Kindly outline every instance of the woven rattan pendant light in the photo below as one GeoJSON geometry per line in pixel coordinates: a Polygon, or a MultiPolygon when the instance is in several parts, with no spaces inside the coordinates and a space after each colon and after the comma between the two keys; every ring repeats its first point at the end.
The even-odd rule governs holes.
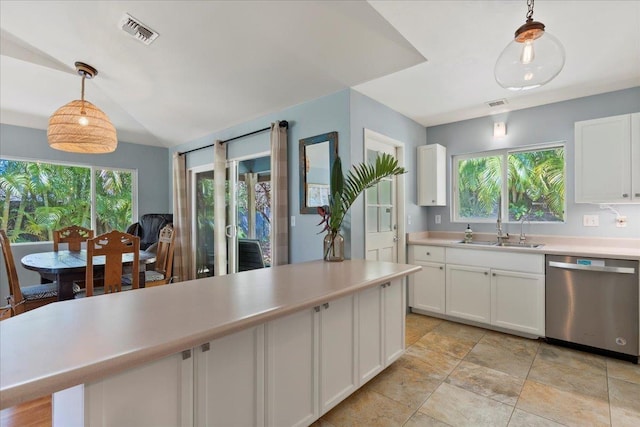
{"type": "Polygon", "coordinates": [[[115,128],[105,113],[92,104],[84,99],[84,87],[85,79],[91,79],[97,75],[97,70],[91,66],[81,62],[75,62],[76,70],[82,78],[82,95],[81,100],[74,100],[56,110],[49,119],[47,134],[49,145],[55,149],[69,152],[84,153],[106,153],[113,152],[117,146],[117,137],[115,128]]]}

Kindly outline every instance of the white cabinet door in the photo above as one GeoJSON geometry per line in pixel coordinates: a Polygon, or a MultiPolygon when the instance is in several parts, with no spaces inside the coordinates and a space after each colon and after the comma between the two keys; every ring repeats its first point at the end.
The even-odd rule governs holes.
{"type": "Polygon", "coordinates": [[[431,144],[417,147],[417,191],[418,205],[425,206],[446,206],[446,148],[438,144],[431,144]]]}
{"type": "Polygon", "coordinates": [[[634,202],[640,202],[640,113],[635,113],[631,115],[631,142],[632,158],[631,162],[632,186],[632,197],[634,202]]]}
{"type": "Polygon", "coordinates": [[[359,292],[357,296],[358,316],[358,362],[359,386],[361,386],[402,355],[405,347],[405,330],[406,298],[405,287],[401,279],[359,292]]]}
{"type": "Polygon", "coordinates": [[[383,340],[385,352],[384,353],[385,367],[393,362],[404,353],[405,343],[405,322],[406,310],[405,287],[401,279],[397,279],[383,286],[384,328],[384,335],[383,340]]]}
{"type": "Polygon", "coordinates": [[[632,197],[631,188],[631,114],[624,115],[579,122],[575,122],[575,148],[576,152],[575,167],[575,174],[576,202],[630,202],[632,197]]]}
{"type": "Polygon", "coordinates": [[[364,384],[384,369],[383,326],[383,290],[382,286],[375,286],[362,291],[357,294],[358,308],[358,333],[357,337],[358,347],[358,373],[360,386],[364,384]]]}
{"type": "Polygon", "coordinates": [[[545,282],[544,275],[523,273],[499,270],[491,270],[491,324],[493,325],[538,335],[543,337],[545,333],[545,282]]]}
{"type": "Polygon", "coordinates": [[[322,305],[319,314],[319,346],[320,354],[319,359],[320,373],[319,377],[320,413],[324,414],[352,393],[357,387],[355,326],[355,297],[351,295],[322,305]]]}
{"type": "Polygon", "coordinates": [[[129,426],[143,427],[170,426],[193,426],[193,358],[190,351],[176,354],[109,377],[103,380],[85,385],[85,425],[94,426],[112,426],[116,427],[129,426]]]}
{"type": "Polygon", "coordinates": [[[410,261],[411,263],[422,266],[422,270],[414,274],[409,277],[410,307],[436,313],[445,313],[445,265],[441,263],[435,263],[414,261],[410,261]]]}
{"type": "Polygon", "coordinates": [[[288,316],[268,322],[265,326],[266,356],[265,365],[266,375],[265,384],[266,406],[266,425],[275,427],[306,426],[318,418],[317,379],[317,330],[316,314],[313,308],[294,313],[288,316]]]}
{"type": "Polygon", "coordinates": [[[264,426],[264,326],[260,325],[215,340],[194,350],[196,367],[195,372],[196,393],[195,424],[199,426],[218,426],[225,427],[264,426]]]}
{"type": "Polygon", "coordinates": [[[454,265],[447,264],[446,269],[446,313],[450,315],[485,323],[490,323],[491,315],[491,282],[489,274],[489,268],[454,265]]]}

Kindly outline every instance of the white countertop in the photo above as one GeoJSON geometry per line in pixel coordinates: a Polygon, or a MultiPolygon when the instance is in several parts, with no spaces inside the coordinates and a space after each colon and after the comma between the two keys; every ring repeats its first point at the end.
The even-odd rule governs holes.
{"type": "MultiPolygon", "coordinates": [[[[464,239],[464,234],[460,232],[419,232],[408,234],[407,243],[411,245],[428,245],[496,251],[511,251],[531,253],[578,256],[640,260],[640,239],[629,238],[625,239],[573,237],[565,236],[533,235],[527,236],[527,243],[540,243],[544,246],[537,248],[504,247],[485,245],[464,244],[459,242],[464,239]]],[[[495,234],[483,233],[474,233],[473,240],[480,241],[497,241],[495,234]]],[[[519,235],[512,235],[509,242],[518,242],[519,235]]]]}
{"type": "Polygon", "coordinates": [[[343,262],[316,261],[257,270],[219,277],[201,279],[162,286],[76,300],[57,302],[0,322],[0,410],[5,408],[76,385],[92,381],[156,359],[194,347],[216,338],[307,308],[419,271],[421,267],[409,265],[359,260],[348,260],[343,262]]]}

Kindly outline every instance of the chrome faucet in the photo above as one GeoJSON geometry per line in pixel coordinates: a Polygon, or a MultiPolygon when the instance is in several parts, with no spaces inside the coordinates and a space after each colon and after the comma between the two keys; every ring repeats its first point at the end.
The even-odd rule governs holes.
{"type": "Polygon", "coordinates": [[[497,224],[497,239],[499,244],[503,243],[504,241],[509,239],[510,235],[509,237],[508,231],[507,233],[503,232],[502,227],[502,223],[500,219],[498,219],[497,224]]]}
{"type": "Polygon", "coordinates": [[[528,221],[530,225],[529,212],[526,212],[528,213],[522,215],[521,220],[521,228],[520,232],[519,241],[520,244],[524,244],[526,240],[526,235],[525,235],[523,226],[525,221],[528,221]]]}
{"type": "Polygon", "coordinates": [[[531,207],[522,215],[521,220],[521,228],[520,232],[519,241],[520,244],[524,244],[526,240],[526,236],[524,232],[524,222],[526,221],[531,225],[530,219],[531,211],[532,210],[534,206],[538,206],[547,207],[546,202],[532,202],[531,207]]]}
{"type": "Polygon", "coordinates": [[[502,224],[501,215],[502,211],[501,204],[501,200],[499,201],[498,210],[498,216],[496,224],[497,232],[497,236],[498,244],[502,243],[509,238],[509,237],[508,233],[504,233],[502,229],[502,224]]]}

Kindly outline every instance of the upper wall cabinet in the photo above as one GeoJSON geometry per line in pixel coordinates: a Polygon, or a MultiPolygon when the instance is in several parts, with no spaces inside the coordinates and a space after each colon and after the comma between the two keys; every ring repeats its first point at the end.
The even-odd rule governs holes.
{"type": "Polygon", "coordinates": [[[431,144],[417,147],[417,193],[418,205],[423,206],[446,206],[446,148],[438,144],[431,144]]]}
{"type": "Polygon", "coordinates": [[[578,122],[575,123],[575,197],[576,203],[640,203],[640,113],[636,113],[578,122]]]}

